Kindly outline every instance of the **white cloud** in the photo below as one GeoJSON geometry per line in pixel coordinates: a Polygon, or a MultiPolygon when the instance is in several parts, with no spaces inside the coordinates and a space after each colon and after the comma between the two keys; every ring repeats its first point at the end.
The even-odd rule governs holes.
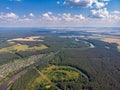
{"type": "Polygon", "coordinates": [[[57,0],[57,4],[60,4],[59,0],[58,2],[57,0]]]}
{"type": "Polygon", "coordinates": [[[93,0],[65,0],[64,4],[67,5],[71,6],[72,8],[72,6],[83,7],[91,7],[93,3],[93,0]]]}
{"type": "Polygon", "coordinates": [[[85,17],[81,14],[79,15],[75,15],[73,16],[77,19],[85,19],[85,17]]]}
{"type": "Polygon", "coordinates": [[[19,19],[19,21],[24,21],[22,22],[27,21],[33,20],[32,19],[25,17],[27,18],[19,19]]]}
{"type": "Polygon", "coordinates": [[[104,2],[109,2],[111,0],[101,0],[104,2]]]}
{"type": "Polygon", "coordinates": [[[71,14],[69,13],[66,13],[62,14],[60,18],[63,20],[68,22],[73,20],[71,14]]]}
{"type": "Polygon", "coordinates": [[[113,11],[112,13],[111,11],[110,18],[112,18],[113,20],[117,19],[120,20],[120,11],[113,11]]]}
{"type": "Polygon", "coordinates": [[[29,16],[34,17],[34,14],[32,13],[30,13],[29,16]]]}
{"type": "Polygon", "coordinates": [[[15,14],[13,13],[7,13],[5,17],[7,18],[16,19],[19,17],[15,14]]]}
{"type": "Polygon", "coordinates": [[[113,11],[112,14],[115,14],[120,16],[120,11],[113,11]]]}
{"type": "Polygon", "coordinates": [[[63,4],[67,5],[71,7],[80,7],[93,8],[91,7],[101,8],[105,6],[105,4],[106,6],[108,1],[101,1],[101,2],[97,0],[65,0],[63,4]]]}
{"type": "Polygon", "coordinates": [[[7,13],[5,17],[4,15],[5,18],[12,19],[17,19],[18,17],[16,14],[12,13],[7,13]]]}
{"type": "MultiPolygon", "coordinates": [[[[77,14],[72,15],[71,13],[66,13],[54,15],[53,13],[51,14],[46,13],[42,15],[42,18],[40,23],[43,24],[43,22],[47,24],[44,25],[53,26],[64,26],[62,27],[67,26],[69,27],[76,26],[74,27],[78,26],[76,27],[83,26],[107,26],[105,27],[110,26],[119,26],[120,21],[120,17],[116,14],[114,14],[114,15],[108,12],[106,8],[102,8],[104,9],[92,10],[91,12],[91,16],[89,17],[85,17],[81,14],[77,15],[77,14]]],[[[119,11],[115,12],[118,13],[118,12],[119,11]]]]}
{"type": "Polygon", "coordinates": [[[65,13],[60,15],[59,15],[62,21],[63,20],[69,22],[73,22],[78,21],[86,18],[81,14],[79,15],[72,15],[69,13],[65,13]]]}
{"type": "Polygon", "coordinates": [[[53,14],[51,13],[53,12],[48,12],[49,15],[53,14]]]}
{"type": "Polygon", "coordinates": [[[41,15],[44,17],[49,17],[50,14],[51,16],[52,12],[48,12],[41,15]]]}
{"type": "Polygon", "coordinates": [[[119,26],[120,20],[120,11],[118,11],[108,12],[106,8],[102,8],[104,9],[92,10],[91,12],[91,16],[89,17],[85,17],[81,14],[75,14],[67,13],[59,14],[55,14],[51,12],[48,12],[43,14],[42,13],[40,17],[38,16],[31,18],[30,17],[25,15],[25,16],[22,15],[21,17],[16,15],[15,13],[0,13],[0,26],[25,26],[38,27],[39,26],[43,27],[41,26],[50,27],[55,26],[55,27],[59,26],[60,27],[81,27],[94,26],[98,27],[96,26],[119,26]]]}
{"type": "Polygon", "coordinates": [[[49,20],[53,20],[51,14],[52,16],[52,12],[49,12],[42,14],[42,19],[49,20]]]}
{"type": "Polygon", "coordinates": [[[79,15],[71,15],[71,13],[66,13],[54,15],[51,13],[44,13],[43,15],[42,13],[42,18],[44,22],[45,20],[52,21],[63,21],[68,22],[81,20],[86,18],[81,14],[79,15]]]}
{"type": "Polygon", "coordinates": [[[3,13],[0,13],[0,19],[18,19],[19,15],[18,17],[15,13],[10,12],[12,13],[5,13],[7,14],[3,13]]]}
{"type": "Polygon", "coordinates": [[[50,18],[49,14],[48,13],[44,13],[43,15],[42,13],[43,18],[50,18]]]}
{"type": "Polygon", "coordinates": [[[101,8],[108,4],[109,3],[99,2],[96,1],[95,4],[96,8],[101,8]]]}
{"type": "Polygon", "coordinates": [[[91,10],[90,17],[95,18],[105,18],[109,17],[109,13],[106,8],[102,8],[104,9],[95,10],[91,10]]]}
{"type": "Polygon", "coordinates": [[[43,17],[49,17],[49,14],[47,13],[42,14],[43,17]]]}

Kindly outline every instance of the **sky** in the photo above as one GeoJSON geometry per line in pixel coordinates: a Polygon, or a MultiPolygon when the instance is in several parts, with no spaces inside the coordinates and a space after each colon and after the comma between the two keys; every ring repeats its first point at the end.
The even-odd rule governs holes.
{"type": "Polygon", "coordinates": [[[119,27],[120,25],[120,0],[0,0],[0,27],[119,27]]]}

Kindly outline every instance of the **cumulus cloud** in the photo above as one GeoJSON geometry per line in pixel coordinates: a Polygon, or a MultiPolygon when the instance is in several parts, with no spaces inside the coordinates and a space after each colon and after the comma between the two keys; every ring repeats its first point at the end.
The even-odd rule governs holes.
{"type": "Polygon", "coordinates": [[[55,19],[55,16],[52,16],[53,13],[52,12],[48,12],[43,14],[42,15],[42,19],[48,20],[52,20],[51,21],[55,19]]]}
{"type": "Polygon", "coordinates": [[[42,13],[42,18],[48,20],[52,20],[49,13],[44,13],[43,15],[42,13]]]}
{"type": "Polygon", "coordinates": [[[0,13],[0,26],[8,25],[11,26],[13,25],[18,26],[16,25],[21,26],[29,26],[33,27],[34,25],[34,27],[41,26],[47,26],[45,27],[50,26],[48,27],[52,26],[56,26],[65,27],[65,26],[70,27],[68,26],[73,27],[78,27],[83,26],[81,27],[88,26],[119,26],[120,20],[120,11],[118,11],[108,12],[106,8],[102,8],[104,9],[92,10],[91,11],[91,15],[92,16],[86,17],[81,14],[64,13],[57,14],[50,12],[44,13],[37,17],[38,16],[35,16],[31,18],[30,17],[25,15],[23,16],[19,16],[14,13],[10,12],[12,13],[0,13]]]}
{"type": "Polygon", "coordinates": [[[10,12],[12,13],[5,13],[7,14],[3,13],[0,13],[0,19],[18,19],[19,15],[18,17],[15,13],[10,12]]]}
{"type": "Polygon", "coordinates": [[[115,11],[111,12],[112,14],[119,15],[120,17],[120,11],[115,11]]]}
{"type": "Polygon", "coordinates": [[[91,7],[93,3],[93,1],[91,0],[65,0],[64,3],[66,5],[68,5],[72,7],[74,6],[81,7],[91,7]]]}
{"type": "Polygon", "coordinates": [[[59,15],[62,20],[67,21],[68,21],[68,22],[73,20],[73,19],[70,13],[65,13],[61,15],[59,15]]]}
{"type": "Polygon", "coordinates": [[[120,21],[120,11],[113,11],[112,13],[111,11],[110,18],[112,18],[113,20],[117,20],[116,19],[120,21]]]}
{"type": "Polygon", "coordinates": [[[43,14],[42,15],[43,22],[44,20],[53,21],[65,21],[65,22],[78,21],[86,18],[81,14],[79,15],[71,15],[71,13],[66,13],[54,15],[52,13],[48,12],[43,14]]]}
{"type": "Polygon", "coordinates": [[[120,11],[107,12],[109,11],[105,8],[101,9],[95,10],[91,10],[91,12],[89,16],[91,18],[105,19],[105,18],[110,20],[114,20],[114,19],[116,20],[120,20],[120,11]]]}
{"type": "Polygon", "coordinates": [[[34,17],[34,14],[32,13],[30,13],[29,16],[34,17]]]}
{"type": "Polygon", "coordinates": [[[105,6],[106,4],[107,6],[108,1],[104,1],[104,0],[100,2],[101,1],[95,0],[65,0],[63,4],[67,5],[71,7],[80,7],[93,8],[91,7],[101,8],[105,6]]]}
{"type": "Polygon", "coordinates": [[[101,2],[95,1],[95,7],[97,8],[101,8],[108,4],[107,2],[101,2]]]}
{"type": "Polygon", "coordinates": [[[51,16],[52,12],[48,12],[41,15],[44,17],[49,17],[50,14],[51,16]]]}
{"type": "Polygon", "coordinates": [[[16,19],[19,17],[15,14],[13,13],[7,13],[5,17],[7,18],[16,19]]]}
{"type": "Polygon", "coordinates": [[[45,23],[45,25],[53,26],[51,25],[58,26],[72,26],[70,27],[75,26],[115,26],[119,25],[120,19],[119,14],[118,16],[119,11],[115,11],[110,13],[111,12],[108,12],[106,8],[102,8],[104,9],[92,10],[91,11],[91,15],[89,17],[85,17],[81,14],[77,14],[65,13],[61,14],[47,13],[49,12],[42,14],[42,17],[40,22],[41,24],[45,23]]]}
{"type": "Polygon", "coordinates": [[[109,13],[106,8],[102,8],[104,9],[92,10],[91,9],[90,17],[93,18],[105,18],[109,17],[109,13]]]}
{"type": "Polygon", "coordinates": [[[77,19],[85,19],[85,17],[81,14],[79,15],[75,15],[73,16],[77,19]]]}
{"type": "Polygon", "coordinates": [[[63,20],[69,22],[74,21],[78,21],[86,18],[81,14],[79,15],[72,15],[69,13],[65,13],[61,15],[61,20],[63,20]]]}

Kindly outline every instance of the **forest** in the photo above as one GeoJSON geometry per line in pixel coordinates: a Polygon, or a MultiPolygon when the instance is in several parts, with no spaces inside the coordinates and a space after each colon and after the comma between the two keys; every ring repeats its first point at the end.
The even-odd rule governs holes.
{"type": "MultiPolygon", "coordinates": [[[[51,52],[59,51],[59,53],[53,57],[48,60],[49,60],[42,63],[29,69],[28,71],[22,74],[14,83],[9,83],[7,90],[119,90],[120,89],[120,77],[119,76],[120,75],[120,52],[118,51],[116,43],[108,43],[108,42],[104,42],[98,39],[92,39],[91,38],[86,39],[86,38],[77,37],[83,35],[89,37],[89,36],[92,36],[92,33],[83,32],[80,32],[80,31],[70,31],[63,32],[62,31],[60,32],[53,33],[53,31],[49,31],[49,30],[35,30],[26,31],[26,33],[22,33],[22,31],[16,31],[16,33],[14,32],[14,34],[17,34],[18,36],[17,37],[13,37],[13,35],[10,36],[10,35],[5,39],[5,37],[3,31],[3,36],[1,34],[1,38],[2,43],[0,43],[0,48],[6,48],[9,49],[8,47],[10,47],[10,52],[0,52],[0,63],[2,67],[2,65],[7,64],[9,65],[9,63],[12,61],[15,62],[19,61],[19,60],[23,62],[22,60],[24,60],[24,62],[27,62],[27,61],[32,60],[32,62],[36,62],[50,54],[51,52]],[[11,44],[6,41],[10,39],[19,38],[20,37],[23,36],[23,37],[28,37],[28,36],[44,36],[45,38],[43,38],[43,42],[34,41],[34,42],[18,41],[12,44],[11,44]],[[20,43],[21,45],[28,45],[29,49],[26,49],[26,50],[16,50],[14,51],[11,48],[17,44],[20,43]],[[35,50],[32,49],[32,50],[30,49],[31,47],[37,46],[37,47],[41,45],[45,45],[47,48],[35,50]],[[90,46],[92,43],[95,46],[91,48],[90,46]],[[32,59],[29,59],[30,58],[30,56],[34,55],[34,57],[32,59]],[[29,32],[29,35],[25,34],[29,32]],[[2,40],[2,38],[4,38],[5,40],[2,40]],[[65,37],[61,37],[61,36],[65,36],[65,37]],[[18,33],[20,33],[20,36],[19,35],[18,33]],[[106,48],[106,47],[109,47],[109,48],[106,48]],[[41,56],[42,55],[42,57],[41,56]]],[[[19,70],[23,70],[20,68],[16,71],[19,72],[19,70]]]]}

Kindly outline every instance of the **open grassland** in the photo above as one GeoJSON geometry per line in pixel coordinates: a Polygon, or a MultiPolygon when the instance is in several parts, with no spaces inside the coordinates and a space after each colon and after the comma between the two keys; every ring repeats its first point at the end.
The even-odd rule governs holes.
{"type": "Polygon", "coordinates": [[[80,82],[79,81],[78,79],[83,77],[84,78],[85,78],[87,84],[87,77],[81,72],[77,69],[73,67],[67,66],[57,66],[53,65],[51,66],[46,68],[41,71],[48,76],[51,80],[51,81],[56,82],[61,82],[65,81],[63,82],[67,81],[65,82],[71,81],[69,82],[74,81],[78,82],[76,81],[80,82]]]}
{"type": "Polygon", "coordinates": [[[47,46],[43,45],[36,46],[30,47],[27,45],[18,44],[8,47],[0,49],[0,52],[13,52],[26,51],[30,51],[33,50],[31,51],[38,50],[42,50],[47,48],[47,46]]]}
{"type": "Polygon", "coordinates": [[[27,78],[30,77],[28,73],[32,73],[30,72],[28,72],[20,78],[15,82],[10,90],[15,90],[16,87],[18,89],[16,90],[21,90],[21,85],[22,86],[25,88],[22,88],[22,90],[58,90],[60,89],[65,90],[70,88],[67,86],[63,87],[59,87],[59,85],[57,84],[62,83],[78,83],[82,85],[83,84],[87,84],[88,82],[88,77],[83,73],[79,70],[74,67],[68,66],[61,66],[51,65],[44,68],[45,69],[40,70],[37,68],[32,69],[34,70],[34,74],[37,74],[37,77],[34,77],[34,81],[33,79],[29,79],[25,81],[24,80],[23,78],[27,78]],[[25,83],[26,81],[28,83],[25,83]],[[23,84],[24,82],[24,85],[21,84],[23,84]]]}

